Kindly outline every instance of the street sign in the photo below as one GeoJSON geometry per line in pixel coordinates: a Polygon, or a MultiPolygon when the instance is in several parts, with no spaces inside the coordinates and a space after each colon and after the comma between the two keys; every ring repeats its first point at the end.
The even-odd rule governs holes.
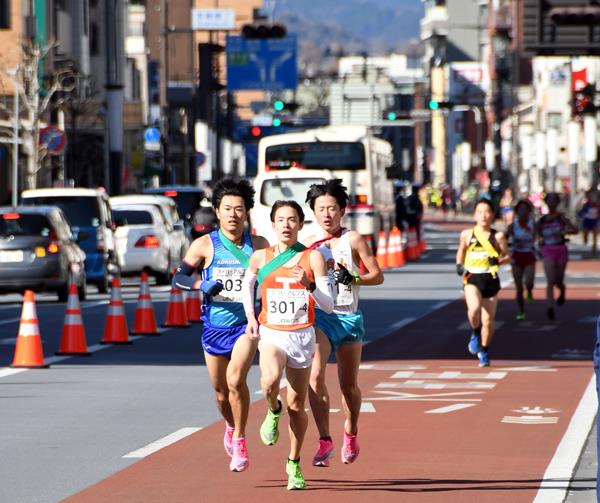
{"type": "Polygon", "coordinates": [[[200,167],[204,165],[206,161],[207,157],[203,152],[196,152],[194,158],[196,167],[200,167]]]}
{"type": "Polygon", "coordinates": [[[257,89],[255,90],[279,91],[297,88],[297,36],[291,35],[284,38],[248,39],[238,36],[227,36],[226,46],[227,62],[227,87],[229,91],[257,89]]]}
{"type": "Polygon", "coordinates": [[[423,120],[427,120],[431,118],[431,110],[425,109],[412,109],[414,110],[410,110],[410,116],[412,119],[419,120],[419,119],[423,120]]]}
{"type": "Polygon", "coordinates": [[[273,116],[270,114],[260,114],[253,116],[251,122],[253,126],[260,126],[267,127],[272,125],[273,123],[273,116]]]}
{"type": "Polygon", "coordinates": [[[192,11],[191,26],[192,30],[233,30],[235,27],[235,10],[233,9],[205,8],[194,8],[192,11]]]}
{"type": "Polygon", "coordinates": [[[39,144],[45,146],[51,155],[59,155],[63,152],[66,145],[66,135],[64,131],[53,125],[49,125],[40,130],[39,139],[39,144]]]}
{"type": "Polygon", "coordinates": [[[156,143],[160,141],[161,136],[160,132],[158,128],[150,127],[144,130],[144,141],[150,143],[156,143]]]}

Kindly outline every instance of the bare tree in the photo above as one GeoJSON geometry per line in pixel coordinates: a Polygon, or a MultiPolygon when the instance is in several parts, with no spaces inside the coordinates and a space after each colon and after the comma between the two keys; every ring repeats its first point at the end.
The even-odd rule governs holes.
{"type": "Polygon", "coordinates": [[[42,82],[42,71],[45,58],[58,44],[54,42],[46,46],[41,46],[34,42],[28,42],[23,45],[22,61],[18,77],[22,82],[23,91],[21,95],[24,108],[27,114],[27,120],[23,121],[24,144],[29,154],[26,169],[26,188],[36,188],[36,175],[42,168],[44,159],[48,153],[46,146],[39,144],[41,121],[48,108],[54,94],[59,91],[66,92],[72,91],[74,87],[73,71],[69,68],[61,69],[45,74],[42,82]]]}

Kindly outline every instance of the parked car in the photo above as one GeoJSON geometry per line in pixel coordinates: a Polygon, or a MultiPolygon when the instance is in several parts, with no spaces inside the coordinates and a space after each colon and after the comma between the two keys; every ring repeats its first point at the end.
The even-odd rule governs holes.
{"type": "Polygon", "coordinates": [[[169,231],[159,209],[153,205],[132,204],[112,205],[114,219],[117,226],[115,234],[117,252],[121,266],[122,275],[133,275],[145,271],[155,276],[157,284],[169,284],[171,277],[171,260],[169,246],[170,238],[169,231]]]}
{"type": "Polygon", "coordinates": [[[107,195],[103,189],[73,188],[47,188],[24,191],[21,195],[22,205],[55,205],[61,208],[66,216],[81,247],[86,254],[85,266],[87,281],[96,285],[101,293],[107,292],[113,277],[119,274],[119,265],[115,248],[114,233],[115,228],[107,195]]]}
{"type": "Polygon", "coordinates": [[[159,211],[163,222],[167,230],[167,241],[165,244],[169,251],[169,266],[171,271],[179,264],[185,255],[189,244],[189,240],[184,231],[183,224],[180,219],[175,202],[168,197],[157,195],[135,194],[116,196],[110,198],[111,205],[115,206],[128,205],[152,205],[159,211]]]}
{"type": "Polygon", "coordinates": [[[146,188],[143,190],[144,194],[158,194],[172,198],[175,202],[178,209],[179,215],[181,215],[186,233],[191,240],[195,239],[193,233],[199,230],[193,231],[194,225],[205,225],[206,217],[209,213],[203,208],[206,202],[210,203],[210,199],[211,195],[208,189],[196,186],[178,185],[169,185],[153,188],[146,188]]]}
{"type": "Polygon", "coordinates": [[[192,217],[192,225],[190,229],[191,239],[193,240],[203,235],[211,232],[214,230],[218,229],[218,220],[214,210],[210,201],[204,199],[201,203],[199,208],[194,213],[192,217]]]}
{"type": "MultiPolygon", "coordinates": [[[[77,286],[80,299],[86,299],[86,290],[85,253],[78,245],[67,220],[60,208],[53,206],[42,206],[36,207],[19,206],[15,207],[0,207],[0,292],[21,292],[27,289],[38,291],[53,291],[57,293],[59,301],[66,301],[68,296],[69,282],[71,275],[77,286]]],[[[85,238],[85,233],[80,233],[80,238],[85,238]]]]}

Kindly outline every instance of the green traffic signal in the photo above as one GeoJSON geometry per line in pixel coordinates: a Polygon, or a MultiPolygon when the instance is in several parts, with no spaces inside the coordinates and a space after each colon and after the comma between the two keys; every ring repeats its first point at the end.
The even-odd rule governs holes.
{"type": "Polygon", "coordinates": [[[387,119],[391,121],[393,121],[397,119],[397,114],[394,112],[389,112],[387,115],[387,119]]]}
{"type": "Polygon", "coordinates": [[[274,127],[278,127],[281,126],[282,122],[281,119],[276,117],[277,118],[273,118],[272,122],[272,126],[274,127]]]}
{"type": "Polygon", "coordinates": [[[273,103],[273,107],[275,111],[282,111],[285,107],[285,105],[283,101],[281,100],[277,100],[273,103]]]}
{"type": "Polygon", "coordinates": [[[429,109],[432,110],[438,110],[440,106],[440,105],[439,101],[432,99],[429,102],[429,109]]]}

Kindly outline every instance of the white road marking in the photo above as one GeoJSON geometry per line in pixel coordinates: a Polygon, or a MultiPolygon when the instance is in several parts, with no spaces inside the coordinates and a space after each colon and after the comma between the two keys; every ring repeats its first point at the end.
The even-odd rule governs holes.
{"type": "Polygon", "coordinates": [[[141,448],[124,455],[122,458],[144,458],[188,436],[202,429],[199,427],[185,427],[174,432],[141,448]]]}
{"type": "Polygon", "coordinates": [[[504,416],[501,421],[502,423],[521,424],[554,424],[558,423],[559,417],[530,416],[504,416]]]}
{"type": "Polygon", "coordinates": [[[408,317],[410,318],[405,318],[398,321],[390,325],[390,328],[397,329],[399,329],[417,320],[413,317],[408,317]]]}
{"type": "Polygon", "coordinates": [[[10,368],[7,367],[0,369],[0,378],[16,374],[26,371],[30,369],[14,368],[10,368]]]}
{"type": "Polygon", "coordinates": [[[502,379],[508,374],[505,372],[500,372],[472,373],[465,373],[458,371],[446,371],[438,373],[420,373],[412,371],[398,371],[390,377],[393,379],[406,379],[410,378],[431,379],[502,379]]]}
{"type": "Polygon", "coordinates": [[[384,391],[374,390],[374,393],[383,394],[388,396],[368,398],[367,401],[392,401],[396,400],[401,401],[435,401],[458,402],[463,402],[467,401],[474,402],[479,402],[483,400],[480,398],[465,398],[464,395],[481,395],[485,392],[459,392],[441,393],[421,394],[402,392],[387,390],[384,391]],[[458,397],[456,398],[447,398],[449,397],[458,397]]]}
{"type": "Polygon", "coordinates": [[[472,381],[468,382],[445,382],[447,383],[422,380],[406,380],[408,381],[398,383],[392,382],[383,382],[376,385],[375,388],[390,388],[429,389],[493,389],[497,383],[472,381]]]}
{"type": "MultiPolygon", "coordinates": [[[[555,372],[558,370],[549,366],[543,365],[532,365],[528,366],[524,366],[502,367],[495,368],[500,371],[505,371],[536,372],[555,372]]],[[[439,368],[458,369],[473,369],[473,365],[469,366],[442,366],[439,368]]]]}
{"type": "Polygon", "coordinates": [[[359,369],[362,370],[374,370],[383,371],[406,370],[420,370],[428,368],[423,365],[396,364],[360,364],[359,369]]]}
{"type": "Polygon", "coordinates": [[[477,404],[471,403],[460,403],[456,404],[450,405],[443,407],[429,410],[424,413],[431,414],[443,414],[460,410],[475,406],[477,404]]]}
{"type": "Polygon", "coordinates": [[[533,503],[562,503],[565,499],[569,484],[587,437],[593,425],[598,406],[595,388],[595,376],[592,376],[573,415],[565,433],[552,458],[544,474],[542,482],[533,503]]]}
{"type": "Polygon", "coordinates": [[[360,412],[365,413],[374,413],[377,411],[376,410],[373,404],[369,402],[362,402],[361,405],[360,412]]]}

